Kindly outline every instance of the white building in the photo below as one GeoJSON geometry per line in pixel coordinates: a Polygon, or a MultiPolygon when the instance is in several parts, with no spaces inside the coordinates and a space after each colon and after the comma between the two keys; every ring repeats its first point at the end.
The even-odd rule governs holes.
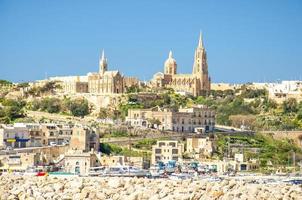
{"type": "Polygon", "coordinates": [[[298,100],[296,101],[301,101],[302,99],[302,81],[297,81],[299,80],[295,81],[283,81],[280,83],[270,83],[268,87],[269,94],[269,98],[276,100],[278,103],[282,103],[285,100],[289,98],[294,98],[298,100]]]}
{"type": "Polygon", "coordinates": [[[65,172],[74,173],[72,174],[88,175],[89,172],[91,167],[96,167],[100,166],[100,162],[99,157],[101,156],[97,154],[93,151],[88,152],[84,152],[80,150],[74,150],[67,152],[65,155],[64,161],[65,165],[65,172]]]}

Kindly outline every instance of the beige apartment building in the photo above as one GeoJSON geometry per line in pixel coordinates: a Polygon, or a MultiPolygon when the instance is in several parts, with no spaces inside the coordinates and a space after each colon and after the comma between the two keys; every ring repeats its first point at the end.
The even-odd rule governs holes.
{"type": "Polygon", "coordinates": [[[46,124],[24,123],[16,123],[13,125],[3,125],[0,129],[0,147],[6,147],[10,146],[14,148],[36,147],[37,146],[46,146],[51,144],[51,142],[60,145],[64,142],[69,140],[72,134],[72,129],[68,126],[56,124],[46,124]]]}
{"type": "Polygon", "coordinates": [[[184,145],[175,140],[169,140],[165,141],[157,141],[156,145],[153,145],[152,148],[151,164],[155,164],[159,161],[166,163],[169,161],[173,160],[179,162],[183,161],[182,160],[182,155],[184,151],[184,145]]]}
{"type": "Polygon", "coordinates": [[[214,151],[214,144],[213,140],[208,137],[191,137],[186,139],[186,152],[194,156],[197,155],[197,157],[201,157],[203,156],[210,157],[214,151]]]}
{"type": "Polygon", "coordinates": [[[72,128],[66,125],[48,124],[42,124],[40,127],[42,134],[42,145],[49,145],[52,143],[56,143],[54,144],[60,145],[64,143],[69,141],[72,134],[72,128]]]}
{"type": "Polygon", "coordinates": [[[69,143],[73,135],[73,145],[77,147],[82,150],[87,150],[93,148],[98,151],[99,145],[99,136],[96,130],[87,127],[81,126],[76,126],[72,127],[68,125],[47,123],[48,124],[22,123],[16,123],[13,125],[1,125],[0,130],[0,148],[6,148],[9,146],[13,148],[36,147],[46,146],[53,145],[61,145],[69,143]]]}
{"type": "Polygon", "coordinates": [[[197,105],[190,108],[181,108],[177,111],[173,111],[169,109],[162,109],[157,107],[150,109],[128,109],[128,115],[125,120],[132,126],[141,127],[149,127],[152,125],[150,121],[153,119],[158,120],[160,123],[156,128],[163,130],[166,130],[180,132],[189,132],[191,133],[201,129],[205,132],[209,132],[214,130],[215,124],[215,112],[211,109],[206,106],[202,105],[197,105]]]}
{"type": "Polygon", "coordinates": [[[209,94],[211,85],[211,80],[209,76],[208,70],[207,55],[203,42],[202,36],[200,32],[198,45],[195,51],[193,69],[191,74],[177,74],[177,63],[173,56],[170,50],[169,56],[164,65],[164,73],[160,72],[156,73],[151,81],[150,85],[153,87],[162,87],[171,88],[178,92],[184,92],[196,96],[209,94]]]}
{"type": "Polygon", "coordinates": [[[11,147],[14,148],[22,148],[29,147],[30,145],[30,133],[26,126],[27,125],[25,125],[21,123],[17,123],[13,125],[6,125],[4,124],[0,125],[0,149],[3,148],[11,147]]]}

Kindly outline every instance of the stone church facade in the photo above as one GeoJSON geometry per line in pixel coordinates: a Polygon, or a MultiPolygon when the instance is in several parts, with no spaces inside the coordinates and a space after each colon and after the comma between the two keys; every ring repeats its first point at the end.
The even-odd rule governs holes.
{"type": "Polygon", "coordinates": [[[207,54],[203,44],[202,36],[200,33],[199,41],[198,45],[195,51],[194,62],[193,67],[192,74],[177,74],[177,65],[176,60],[173,58],[171,50],[169,56],[164,65],[164,73],[160,72],[156,73],[151,81],[152,87],[160,87],[171,88],[178,92],[183,92],[195,96],[206,95],[210,92],[210,88],[211,82],[208,72],[207,54]]]}
{"type": "Polygon", "coordinates": [[[88,91],[89,93],[102,94],[123,93],[124,91],[124,78],[120,73],[119,71],[108,71],[107,57],[106,59],[103,50],[99,63],[99,72],[97,73],[88,73],[88,91]]]}

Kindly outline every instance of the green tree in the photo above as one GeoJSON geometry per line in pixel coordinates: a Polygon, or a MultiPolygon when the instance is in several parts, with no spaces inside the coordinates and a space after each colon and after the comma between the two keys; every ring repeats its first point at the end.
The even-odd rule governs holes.
{"type": "Polygon", "coordinates": [[[19,88],[25,88],[29,86],[29,83],[28,82],[24,82],[22,83],[18,83],[17,86],[19,88]]]}
{"type": "Polygon", "coordinates": [[[60,89],[61,87],[61,85],[56,81],[51,81],[47,82],[44,86],[41,87],[41,92],[44,93],[54,93],[55,89],[60,89]]]}
{"type": "Polygon", "coordinates": [[[267,97],[265,98],[264,98],[261,104],[261,107],[264,112],[268,112],[269,111],[277,108],[277,104],[276,101],[272,100],[267,97]]]}
{"type": "Polygon", "coordinates": [[[68,108],[74,117],[75,116],[84,117],[84,116],[89,114],[89,108],[88,101],[85,99],[77,99],[73,100],[70,100],[68,103],[68,108]]]}
{"type": "Polygon", "coordinates": [[[129,87],[126,87],[126,93],[139,93],[140,91],[140,89],[138,85],[133,85],[129,87]]]}
{"type": "Polygon", "coordinates": [[[59,113],[61,109],[61,105],[62,103],[60,99],[56,98],[46,98],[42,99],[42,100],[40,104],[40,108],[43,112],[44,111],[51,113],[59,113]]]}
{"type": "Polygon", "coordinates": [[[10,119],[6,114],[6,112],[4,108],[0,107],[0,123],[6,124],[10,123],[10,119]]]}
{"type": "Polygon", "coordinates": [[[4,121],[7,121],[7,118],[11,121],[15,120],[17,118],[24,117],[24,111],[23,109],[26,104],[25,101],[21,100],[5,99],[2,101],[2,105],[4,106],[2,113],[2,114],[4,121]],[[3,115],[3,110],[5,114],[3,115]]]}
{"type": "Polygon", "coordinates": [[[290,98],[288,99],[284,101],[283,100],[282,106],[283,112],[286,113],[290,113],[297,112],[298,110],[298,104],[296,99],[294,98],[290,98]]]}
{"type": "Polygon", "coordinates": [[[30,108],[31,110],[36,111],[40,109],[41,107],[41,101],[37,99],[34,99],[31,103],[30,108]]]}
{"type": "Polygon", "coordinates": [[[241,97],[246,98],[254,98],[265,97],[267,94],[267,90],[263,89],[250,89],[246,88],[242,90],[241,93],[241,97]]]}
{"type": "Polygon", "coordinates": [[[12,82],[11,82],[7,80],[0,80],[0,85],[12,85],[12,82]]]}

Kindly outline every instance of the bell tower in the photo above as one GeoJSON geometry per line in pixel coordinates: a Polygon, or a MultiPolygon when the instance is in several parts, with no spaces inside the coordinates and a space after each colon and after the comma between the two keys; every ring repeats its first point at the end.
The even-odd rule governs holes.
{"type": "Polygon", "coordinates": [[[203,42],[202,33],[200,32],[198,45],[195,51],[193,69],[193,73],[192,71],[193,76],[199,79],[200,83],[200,90],[207,91],[211,90],[210,89],[210,79],[208,74],[208,70],[207,55],[203,42]]]}

